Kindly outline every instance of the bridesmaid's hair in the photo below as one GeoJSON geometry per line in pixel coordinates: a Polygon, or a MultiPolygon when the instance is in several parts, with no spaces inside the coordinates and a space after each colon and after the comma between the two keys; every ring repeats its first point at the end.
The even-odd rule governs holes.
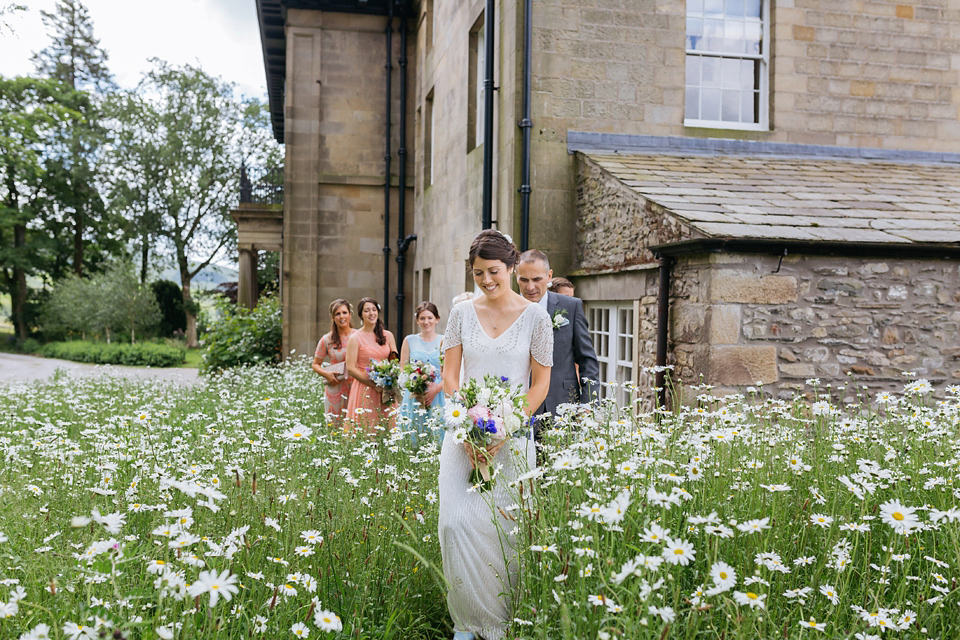
{"type": "Polygon", "coordinates": [[[497,230],[487,229],[479,233],[471,244],[469,252],[469,262],[472,268],[474,262],[477,258],[500,261],[506,265],[508,269],[516,267],[519,261],[519,253],[509,237],[497,230]]]}
{"type": "Polygon", "coordinates": [[[419,315],[424,311],[430,311],[439,321],[440,315],[438,309],[434,303],[427,301],[423,301],[417,306],[415,310],[415,314],[414,318],[419,320],[419,315]]]}
{"type": "MultiPolygon", "coordinates": [[[[384,327],[381,315],[378,313],[377,321],[374,328],[377,344],[382,345],[386,344],[386,338],[384,332],[384,327]]],[[[358,304],[358,314],[362,318],[364,306],[369,303],[375,305],[379,313],[381,308],[378,302],[374,299],[370,297],[363,297],[358,304]]]]}
{"type": "Polygon", "coordinates": [[[331,319],[331,331],[329,335],[331,345],[337,349],[341,349],[343,345],[342,344],[340,334],[334,318],[336,311],[342,306],[346,306],[351,315],[353,312],[353,307],[346,299],[337,299],[330,303],[329,311],[331,319]]]}

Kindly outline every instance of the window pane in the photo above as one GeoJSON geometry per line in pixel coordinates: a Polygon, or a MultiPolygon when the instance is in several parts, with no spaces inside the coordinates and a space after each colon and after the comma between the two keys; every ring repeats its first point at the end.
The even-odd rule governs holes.
{"type": "Polygon", "coordinates": [[[699,14],[703,12],[703,0],[687,0],[687,14],[699,14]]]}
{"type": "Polygon", "coordinates": [[[752,91],[746,91],[741,93],[741,117],[743,122],[747,122],[758,123],[757,115],[756,103],[759,93],[752,91]]]}
{"type": "Polygon", "coordinates": [[[703,20],[698,18],[687,18],[687,48],[693,50],[703,47],[703,20]]]}
{"type": "Polygon", "coordinates": [[[723,0],[704,0],[704,13],[708,15],[721,16],[723,15],[723,0]]]}
{"type": "Polygon", "coordinates": [[[706,120],[711,120],[720,121],[720,101],[721,97],[719,89],[707,88],[703,88],[701,95],[701,119],[706,120]]]}
{"type": "Polygon", "coordinates": [[[739,87],[745,91],[752,91],[758,89],[757,82],[757,71],[759,67],[759,61],[747,60],[742,60],[740,67],[740,76],[739,87]]]}
{"type": "Polygon", "coordinates": [[[726,16],[737,18],[744,16],[744,0],[726,0],[726,16]]]}
{"type": "Polygon", "coordinates": [[[686,84],[696,86],[700,85],[700,76],[701,56],[689,55],[686,58],[686,84]]]}
{"type": "MultiPolygon", "coordinates": [[[[735,89],[741,87],[741,60],[737,58],[725,58],[721,60],[721,86],[726,89],[735,89]]],[[[749,88],[752,89],[751,85],[749,88]]]]}
{"type": "Polygon", "coordinates": [[[687,87],[685,99],[685,119],[700,119],[700,107],[699,102],[700,96],[700,92],[699,88],[693,87],[687,87]]]}
{"type": "Polygon", "coordinates": [[[720,86],[720,59],[716,58],[702,57],[701,86],[706,87],[716,87],[720,86]]]}
{"type": "Polygon", "coordinates": [[[721,51],[723,46],[724,20],[716,20],[706,19],[704,22],[704,42],[706,50],[715,51],[721,51]]]}
{"type": "Polygon", "coordinates": [[[761,0],[745,0],[745,16],[750,17],[761,18],[761,0]]]}
{"type": "Polygon", "coordinates": [[[727,53],[742,53],[743,48],[744,26],[743,22],[739,20],[726,20],[724,24],[724,34],[723,51],[727,53]]]}
{"type": "Polygon", "coordinates": [[[736,90],[724,90],[722,93],[722,111],[721,120],[731,122],[738,122],[740,119],[739,115],[740,99],[741,92],[736,90]]]}
{"type": "Polygon", "coordinates": [[[744,26],[744,52],[750,54],[761,54],[762,27],[762,23],[755,21],[747,21],[744,26]]]}

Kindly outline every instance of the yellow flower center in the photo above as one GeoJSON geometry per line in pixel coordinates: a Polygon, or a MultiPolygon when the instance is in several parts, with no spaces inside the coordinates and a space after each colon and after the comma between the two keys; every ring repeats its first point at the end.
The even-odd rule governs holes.
{"type": "Polygon", "coordinates": [[[674,553],[676,554],[674,555],[683,555],[684,551],[683,549],[675,549],[674,553]]]}
{"type": "Polygon", "coordinates": [[[747,592],[746,595],[749,599],[754,600],[758,599],[759,596],[755,593],[751,592],[747,592]]]}
{"type": "Polygon", "coordinates": [[[719,576],[721,579],[722,580],[726,580],[728,576],[726,572],[721,572],[720,571],[719,576]]]}
{"type": "Polygon", "coordinates": [[[904,516],[902,513],[898,512],[893,512],[892,516],[895,520],[900,521],[904,520],[904,516]]]}

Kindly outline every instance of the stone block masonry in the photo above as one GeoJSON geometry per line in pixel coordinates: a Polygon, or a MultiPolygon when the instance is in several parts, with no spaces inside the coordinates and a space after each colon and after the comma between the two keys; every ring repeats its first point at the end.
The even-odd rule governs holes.
{"type": "Polygon", "coordinates": [[[845,387],[848,401],[854,399],[856,388],[867,392],[898,391],[911,379],[906,373],[930,380],[937,387],[960,383],[960,271],[960,261],[864,257],[792,256],[784,259],[777,274],[778,257],[722,254],[709,258],[681,259],[674,268],[671,307],[671,350],[692,355],[677,367],[681,379],[693,380],[702,373],[708,383],[731,389],[760,382],[776,395],[787,398],[804,388],[808,378],[820,378],[822,386],[845,387]],[[698,348],[708,342],[708,354],[698,348]]]}

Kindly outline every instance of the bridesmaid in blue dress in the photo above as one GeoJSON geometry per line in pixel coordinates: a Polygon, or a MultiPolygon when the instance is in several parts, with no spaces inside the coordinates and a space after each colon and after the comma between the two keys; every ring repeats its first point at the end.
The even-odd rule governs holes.
{"type": "Polygon", "coordinates": [[[444,434],[442,427],[429,425],[429,417],[439,417],[444,404],[443,385],[440,361],[443,335],[436,333],[436,326],[439,321],[439,311],[432,302],[420,302],[415,311],[415,319],[421,331],[417,334],[410,334],[403,341],[400,357],[401,364],[406,364],[412,361],[418,361],[432,364],[437,370],[437,378],[429,387],[425,396],[422,400],[412,396],[407,390],[403,392],[400,416],[410,420],[412,444],[417,445],[421,437],[430,435],[441,440],[444,434]]]}

